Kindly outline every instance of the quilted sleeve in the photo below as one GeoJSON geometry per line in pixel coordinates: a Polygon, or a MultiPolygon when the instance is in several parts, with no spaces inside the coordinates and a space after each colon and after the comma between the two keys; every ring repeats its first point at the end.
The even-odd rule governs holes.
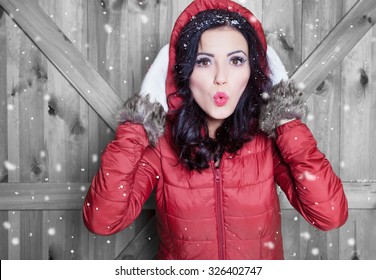
{"type": "Polygon", "coordinates": [[[158,181],[158,172],[160,161],[157,150],[151,148],[145,131],[143,125],[126,122],[118,126],[114,140],[108,144],[101,157],[101,165],[99,170],[93,179],[83,206],[83,216],[86,227],[92,232],[101,235],[109,235],[117,232],[123,229],[129,225],[137,218],[141,211],[143,205],[148,198],[158,181]]]}
{"type": "Polygon", "coordinates": [[[276,141],[277,147],[274,154],[275,176],[276,183],[280,186],[295,209],[310,223],[319,229],[326,231],[339,227],[346,222],[348,215],[348,206],[341,180],[334,172],[329,162],[326,158],[324,154],[319,151],[316,141],[307,126],[299,120],[295,120],[278,127],[277,128],[277,137],[276,141]]]}

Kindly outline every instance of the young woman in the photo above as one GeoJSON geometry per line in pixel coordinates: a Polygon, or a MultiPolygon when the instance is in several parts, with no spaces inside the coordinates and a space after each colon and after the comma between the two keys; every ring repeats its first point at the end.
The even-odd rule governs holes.
{"type": "Polygon", "coordinates": [[[261,25],[249,10],[232,1],[196,0],[189,5],[178,18],[172,33],[168,55],[168,61],[158,58],[166,68],[153,65],[144,82],[154,85],[159,83],[149,77],[155,75],[165,81],[165,89],[143,85],[142,93],[151,93],[154,102],[144,95],[134,97],[125,103],[115,138],[107,147],[102,156],[100,169],[94,178],[83,207],[85,225],[94,233],[104,235],[116,233],[131,224],[137,217],[152,191],[156,190],[156,209],[160,242],[158,258],[163,259],[283,259],[281,216],[276,184],[284,191],[289,201],[310,224],[324,231],[340,227],[347,220],[347,202],[340,179],[336,176],[324,155],[318,150],[316,142],[309,130],[301,121],[307,111],[304,102],[299,99],[299,92],[292,83],[281,82],[275,85],[278,80],[278,57],[274,59],[272,53],[268,49],[261,25]],[[168,107],[167,116],[163,107],[168,107]]]}

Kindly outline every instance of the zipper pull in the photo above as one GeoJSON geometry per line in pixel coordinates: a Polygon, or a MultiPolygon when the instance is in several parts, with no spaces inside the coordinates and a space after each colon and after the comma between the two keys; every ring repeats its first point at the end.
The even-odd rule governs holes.
{"type": "Polygon", "coordinates": [[[219,183],[220,181],[220,173],[218,169],[216,169],[215,180],[216,183],[219,183]]]}

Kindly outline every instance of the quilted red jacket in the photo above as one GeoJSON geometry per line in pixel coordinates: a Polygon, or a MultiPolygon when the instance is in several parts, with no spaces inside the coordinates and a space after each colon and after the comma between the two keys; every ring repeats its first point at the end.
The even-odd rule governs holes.
{"type": "MultiPolygon", "coordinates": [[[[156,212],[158,220],[157,224],[160,240],[158,259],[283,259],[283,251],[281,225],[281,214],[276,184],[283,190],[290,202],[309,223],[322,230],[330,230],[340,226],[347,220],[347,202],[340,179],[336,176],[326,158],[317,148],[317,144],[307,126],[298,119],[278,127],[276,140],[271,140],[261,133],[241,148],[236,155],[224,154],[219,168],[215,168],[212,162],[210,168],[200,172],[188,170],[180,164],[176,155],[170,146],[167,133],[161,137],[155,147],[150,147],[143,125],[127,122],[119,125],[114,139],[107,147],[102,155],[100,169],[94,178],[83,207],[84,222],[89,230],[99,235],[108,235],[118,232],[134,222],[152,191],[156,190],[156,212]]],[[[194,15],[201,9],[207,9],[210,2],[213,6],[226,3],[236,10],[238,6],[230,1],[203,1],[199,0],[185,10],[183,18],[194,15]]],[[[167,82],[167,92],[173,92],[170,70],[167,82]]],[[[184,26],[184,20],[178,20],[176,25],[184,26]]],[[[170,60],[174,60],[174,53],[170,51],[170,60]]],[[[175,27],[172,38],[177,36],[175,27]]]]}

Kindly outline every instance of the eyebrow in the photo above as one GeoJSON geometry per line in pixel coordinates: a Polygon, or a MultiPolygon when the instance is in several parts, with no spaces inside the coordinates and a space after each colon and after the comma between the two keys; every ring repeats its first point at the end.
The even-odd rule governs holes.
{"type": "MultiPolygon", "coordinates": [[[[238,50],[231,52],[227,54],[227,57],[237,53],[242,53],[246,56],[247,56],[245,52],[241,50],[238,50]]],[[[205,55],[210,57],[214,57],[214,55],[210,53],[203,52],[199,52],[198,54],[197,52],[197,56],[201,55],[205,55]]]]}

